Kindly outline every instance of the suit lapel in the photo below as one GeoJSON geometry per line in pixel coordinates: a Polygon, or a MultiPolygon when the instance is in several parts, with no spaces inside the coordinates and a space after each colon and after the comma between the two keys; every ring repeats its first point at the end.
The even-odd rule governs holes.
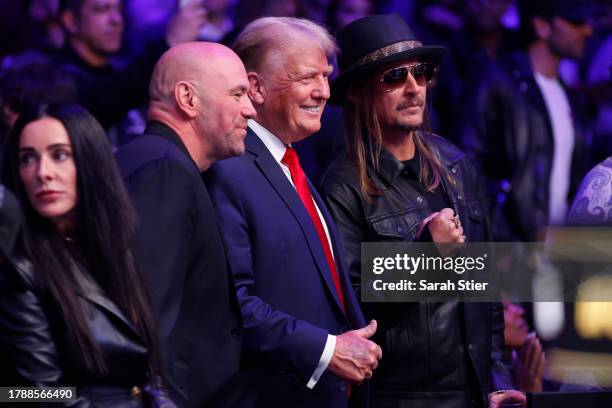
{"type": "MultiPolygon", "coordinates": [[[[345,263],[340,260],[340,258],[344,252],[332,216],[327,210],[325,202],[308,180],[312,192],[313,198],[319,208],[327,226],[337,269],[343,290],[345,305],[345,315],[350,323],[359,328],[364,326],[365,322],[359,306],[357,306],[358,302],[353,291],[352,286],[345,263]]],[[[336,301],[340,307],[339,299],[335,296],[336,301]]],[[[332,293],[336,295],[335,287],[334,285],[332,293]]]]}
{"type": "MultiPolygon", "coordinates": [[[[296,191],[289,181],[277,162],[258,137],[249,129],[245,142],[247,150],[256,156],[255,161],[257,166],[286,205],[300,226],[305,237],[311,253],[322,277],[326,284],[329,291],[333,297],[338,308],[342,309],[331,275],[319,236],[308,213],[296,191]]],[[[318,195],[309,181],[309,187],[317,205],[323,213],[321,199],[317,199],[318,195]]],[[[335,249],[334,241],[332,237],[332,247],[335,249]]],[[[329,225],[329,219],[324,217],[327,224],[329,225]]],[[[335,257],[339,256],[337,252],[334,252],[335,257]]],[[[338,271],[340,274],[340,267],[338,271]]]]}

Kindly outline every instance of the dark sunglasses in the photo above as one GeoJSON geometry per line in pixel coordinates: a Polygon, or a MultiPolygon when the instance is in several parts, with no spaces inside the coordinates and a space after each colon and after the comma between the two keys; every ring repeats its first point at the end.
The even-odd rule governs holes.
{"type": "Polygon", "coordinates": [[[434,64],[428,63],[420,63],[414,65],[397,67],[390,69],[384,72],[380,80],[380,82],[389,87],[396,88],[404,85],[408,77],[408,72],[413,77],[418,85],[423,86],[428,84],[432,79],[436,71],[434,64]]]}

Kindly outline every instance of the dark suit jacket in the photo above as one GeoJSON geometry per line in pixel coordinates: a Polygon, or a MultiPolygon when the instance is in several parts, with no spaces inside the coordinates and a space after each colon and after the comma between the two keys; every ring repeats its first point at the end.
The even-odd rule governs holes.
{"type": "Polygon", "coordinates": [[[104,357],[109,372],[102,374],[89,368],[78,350],[74,339],[69,332],[59,306],[52,298],[48,289],[38,277],[32,265],[28,260],[17,256],[13,258],[14,267],[5,262],[0,268],[0,348],[4,350],[2,364],[7,370],[0,382],[4,386],[76,386],[77,401],[56,404],[56,406],[67,406],[111,408],[134,408],[149,406],[143,398],[144,394],[137,398],[132,398],[131,391],[135,385],[144,390],[149,380],[150,364],[149,346],[145,338],[132,324],[113,301],[109,299],[97,283],[82,269],[75,264],[75,275],[79,285],[77,302],[83,311],[93,339],[97,344],[104,357]]]}
{"type": "Polygon", "coordinates": [[[365,325],[357,300],[351,290],[337,233],[333,221],[322,200],[310,184],[313,196],[328,226],[337,267],[345,291],[346,315],[342,311],[319,237],[311,220],[296,191],[261,140],[250,129],[245,140],[246,150],[245,155],[217,162],[205,176],[213,201],[222,222],[220,226],[228,253],[245,324],[245,366],[257,372],[260,380],[258,402],[260,406],[323,407],[337,407],[346,405],[346,384],[327,370],[312,391],[306,385],[319,361],[325,345],[328,333],[337,334],[365,325]]]}
{"type": "Polygon", "coordinates": [[[151,122],[143,135],[127,144],[117,152],[116,157],[140,219],[137,247],[138,260],[149,285],[163,353],[170,382],[171,397],[181,406],[201,407],[205,403],[214,405],[210,399],[223,388],[238,371],[242,337],[240,312],[214,210],[198,169],[178,136],[169,128],[159,122],[151,122]]]}

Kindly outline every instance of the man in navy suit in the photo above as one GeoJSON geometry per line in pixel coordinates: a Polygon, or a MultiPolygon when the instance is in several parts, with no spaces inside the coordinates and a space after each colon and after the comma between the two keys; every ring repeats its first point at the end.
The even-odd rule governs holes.
{"type": "Polygon", "coordinates": [[[137,257],[150,289],[171,396],[180,407],[246,406],[246,401],[235,401],[243,387],[237,385],[242,343],[242,320],[234,286],[213,206],[201,175],[216,160],[243,153],[247,120],[256,114],[247,95],[249,84],[244,66],[236,54],[223,45],[208,43],[186,43],[167,50],[156,65],[150,85],[149,123],[144,134],[122,147],[116,156],[141,223],[137,238],[137,257]]]}
{"type": "Polygon", "coordinates": [[[319,130],[321,114],[330,94],[328,80],[331,69],[327,59],[335,50],[335,44],[326,29],[306,20],[267,17],[254,21],[238,37],[234,49],[245,63],[250,83],[249,96],[257,112],[257,121],[251,119],[245,141],[246,153],[242,156],[216,163],[206,175],[207,184],[220,219],[220,227],[228,253],[244,321],[244,369],[255,372],[260,384],[257,391],[258,406],[325,407],[346,407],[352,383],[358,384],[371,377],[381,357],[381,348],[368,339],[376,332],[376,321],[366,325],[346,273],[343,252],[334,223],[322,200],[304,174],[292,145],[319,130]]]}

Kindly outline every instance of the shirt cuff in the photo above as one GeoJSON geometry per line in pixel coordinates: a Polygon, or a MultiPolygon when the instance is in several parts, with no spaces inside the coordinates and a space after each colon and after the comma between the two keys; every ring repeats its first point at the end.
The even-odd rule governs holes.
{"type": "Polygon", "coordinates": [[[336,343],[336,336],[328,334],[326,343],[320,359],[318,364],[308,383],[307,384],[307,388],[312,389],[314,388],[323,373],[327,368],[330,362],[334,352],[336,343]]]}

